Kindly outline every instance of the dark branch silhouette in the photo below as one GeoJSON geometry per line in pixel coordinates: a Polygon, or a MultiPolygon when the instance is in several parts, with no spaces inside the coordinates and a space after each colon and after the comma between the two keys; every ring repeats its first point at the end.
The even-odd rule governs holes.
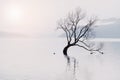
{"type": "Polygon", "coordinates": [[[93,49],[92,47],[89,42],[88,44],[87,42],[91,37],[92,39],[93,33],[93,28],[95,27],[94,25],[96,21],[96,18],[92,18],[86,22],[84,22],[85,18],[85,13],[83,13],[82,14],[81,9],[76,10],[75,12],[69,13],[67,17],[64,19],[58,22],[58,26],[59,26],[58,28],[63,30],[64,31],[66,36],[67,44],[64,48],[63,51],[64,56],[67,58],[68,63],[70,62],[70,58],[67,52],[69,48],[73,46],[77,46],[84,49],[88,51],[92,54],[96,52],[103,54],[103,52],[101,52],[101,50],[102,46],[98,47],[99,48],[93,49]]]}

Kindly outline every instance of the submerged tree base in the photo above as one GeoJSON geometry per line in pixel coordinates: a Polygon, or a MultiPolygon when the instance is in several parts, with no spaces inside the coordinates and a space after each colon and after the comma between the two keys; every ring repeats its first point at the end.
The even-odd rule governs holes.
{"type": "Polygon", "coordinates": [[[78,64],[77,59],[75,57],[65,56],[65,57],[67,60],[67,67],[69,67],[69,70],[72,71],[72,74],[74,78],[73,80],[77,80],[76,77],[77,66],[78,64]]]}

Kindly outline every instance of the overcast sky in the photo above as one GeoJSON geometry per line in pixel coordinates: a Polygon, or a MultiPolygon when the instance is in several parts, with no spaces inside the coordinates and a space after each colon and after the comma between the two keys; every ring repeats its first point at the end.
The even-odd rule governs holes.
{"type": "MultiPolygon", "coordinates": [[[[113,22],[116,18],[119,19],[120,17],[120,10],[118,10],[120,1],[118,0],[0,0],[0,31],[4,32],[8,32],[13,35],[14,34],[18,34],[30,36],[39,37],[42,35],[45,35],[43,36],[50,34],[56,34],[55,30],[57,25],[56,23],[60,18],[64,18],[67,14],[68,12],[73,11],[77,8],[79,7],[90,16],[96,16],[100,19],[105,19],[108,21],[103,23],[107,23],[112,22],[109,20],[110,18],[113,22]]],[[[109,28],[105,28],[106,29],[108,29],[104,31],[111,29],[113,29],[108,26],[107,27],[109,28]]],[[[120,25],[116,25],[114,26],[119,26],[120,25]]],[[[115,34],[116,36],[116,33],[112,34],[114,35],[115,34]]],[[[104,26],[108,25],[110,24],[107,24],[104,26]]],[[[104,27],[102,27],[103,29],[104,29],[104,27]]],[[[118,27],[116,28],[120,29],[118,27]]]]}

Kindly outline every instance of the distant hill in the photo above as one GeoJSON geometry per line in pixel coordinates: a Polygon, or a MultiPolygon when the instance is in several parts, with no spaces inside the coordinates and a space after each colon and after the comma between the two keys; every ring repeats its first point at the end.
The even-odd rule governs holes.
{"type": "Polygon", "coordinates": [[[25,35],[17,33],[13,33],[9,32],[0,31],[0,38],[20,38],[18,37],[23,38],[28,37],[25,35]]]}
{"type": "Polygon", "coordinates": [[[97,38],[120,38],[120,21],[117,21],[111,24],[103,25],[98,26],[100,27],[95,28],[96,39],[97,38]]]}
{"type": "MultiPolygon", "coordinates": [[[[108,24],[100,25],[94,29],[96,39],[97,38],[120,38],[120,20],[116,21],[112,23],[108,24]]],[[[65,34],[62,34],[58,37],[65,37],[65,34]]]]}

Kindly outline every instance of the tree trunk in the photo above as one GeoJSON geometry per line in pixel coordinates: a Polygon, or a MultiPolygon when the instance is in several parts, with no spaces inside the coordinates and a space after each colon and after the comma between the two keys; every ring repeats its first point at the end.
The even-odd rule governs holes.
{"type": "Polygon", "coordinates": [[[68,63],[70,63],[70,58],[67,53],[69,47],[70,49],[70,47],[74,45],[72,44],[68,44],[65,48],[64,46],[63,53],[66,58],[68,63]]]}
{"type": "Polygon", "coordinates": [[[75,43],[71,44],[68,44],[65,48],[64,46],[63,52],[64,56],[68,56],[67,52],[69,47],[70,49],[70,47],[75,45],[75,43]]]}
{"type": "Polygon", "coordinates": [[[67,52],[69,47],[71,46],[67,45],[63,50],[63,52],[64,56],[68,56],[67,52]]]}

